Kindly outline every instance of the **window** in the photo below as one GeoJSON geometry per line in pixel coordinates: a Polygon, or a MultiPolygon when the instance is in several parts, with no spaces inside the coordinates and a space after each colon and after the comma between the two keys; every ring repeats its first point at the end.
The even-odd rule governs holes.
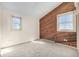
{"type": "Polygon", "coordinates": [[[21,17],[13,16],[12,19],[12,30],[20,30],[21,28],[21,17]]]}
{"type": "MultiPolygon", "coordinates": [[[[64,14],[59,14],[57,17],[57,31],[63,31],[65,32],[70,31],[68,32],[74,31],[74,19],[75,21],[74,16],[74,12],[72,10],[71,12],[63,13],[64,14]]],[[[76,27],[76,26],[75,25],[75,27],[76,27]]]]}

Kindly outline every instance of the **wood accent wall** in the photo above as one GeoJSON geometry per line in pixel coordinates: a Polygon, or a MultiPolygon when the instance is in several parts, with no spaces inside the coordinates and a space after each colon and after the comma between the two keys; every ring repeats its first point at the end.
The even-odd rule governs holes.
{"type": "MultiPolygon", "coordinates": [[[[76,32],[57,32],[57,15],[63,13],[75,10],[75,7],[73,2],[63,2],[63,3],[53,10],[46,15],[40,19],[40,38],[47,39],[59,42],[64,41],[65,37],[66,36],[70,36],[68,35],[75,34],[76,36],[76,32]]],[[[76,40],[76,39],[75,38],[75,40],[76,40]]]]}

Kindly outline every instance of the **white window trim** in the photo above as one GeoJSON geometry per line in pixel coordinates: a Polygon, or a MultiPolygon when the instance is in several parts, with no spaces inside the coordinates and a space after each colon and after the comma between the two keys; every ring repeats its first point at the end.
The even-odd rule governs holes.
{"type": "Polygon", "coordinates": [[[76,22],[75,11],[72,11],[68,12],[57,15],[57,31],[60,32],[76,32],[76,22]],[[69,13],[73,13],[73,30],[70,30],[68,29],[69,30],[65,29],[60,30],[59,27],[59,17],[66,14],[71,14],[69,13]]]}

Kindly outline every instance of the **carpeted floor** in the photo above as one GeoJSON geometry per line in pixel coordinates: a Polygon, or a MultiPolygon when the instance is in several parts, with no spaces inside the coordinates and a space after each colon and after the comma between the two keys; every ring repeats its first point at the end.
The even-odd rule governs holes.
{"type": "Polygon", "coordinates": [[[71,48],[73,47],[66,46],[62,44],[56,43],[55,42],[43,39],[39,40],[33,41],[30,42],[17,45],[11,47],[5,48],[1,50],[1,56],[4,57],[78,57],[79,55],[79,53],[78,53],[76,48],[71,48]]]}

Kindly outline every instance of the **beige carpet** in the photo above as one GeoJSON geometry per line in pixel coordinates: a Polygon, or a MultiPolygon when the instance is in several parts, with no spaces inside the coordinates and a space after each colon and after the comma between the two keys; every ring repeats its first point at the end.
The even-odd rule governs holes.
{"type": "Polygon", "coordinates": [[[76,49],[74,48],[72,48],[67,46],[61,45],[63,44],[56,43],[52,41],[41,39],[42,40],[33,41],[26,43],[14,46],[6,48],[1,50],[1,56],[4,57],[74,57],[79,56],[79,55],[76,49]]]}

